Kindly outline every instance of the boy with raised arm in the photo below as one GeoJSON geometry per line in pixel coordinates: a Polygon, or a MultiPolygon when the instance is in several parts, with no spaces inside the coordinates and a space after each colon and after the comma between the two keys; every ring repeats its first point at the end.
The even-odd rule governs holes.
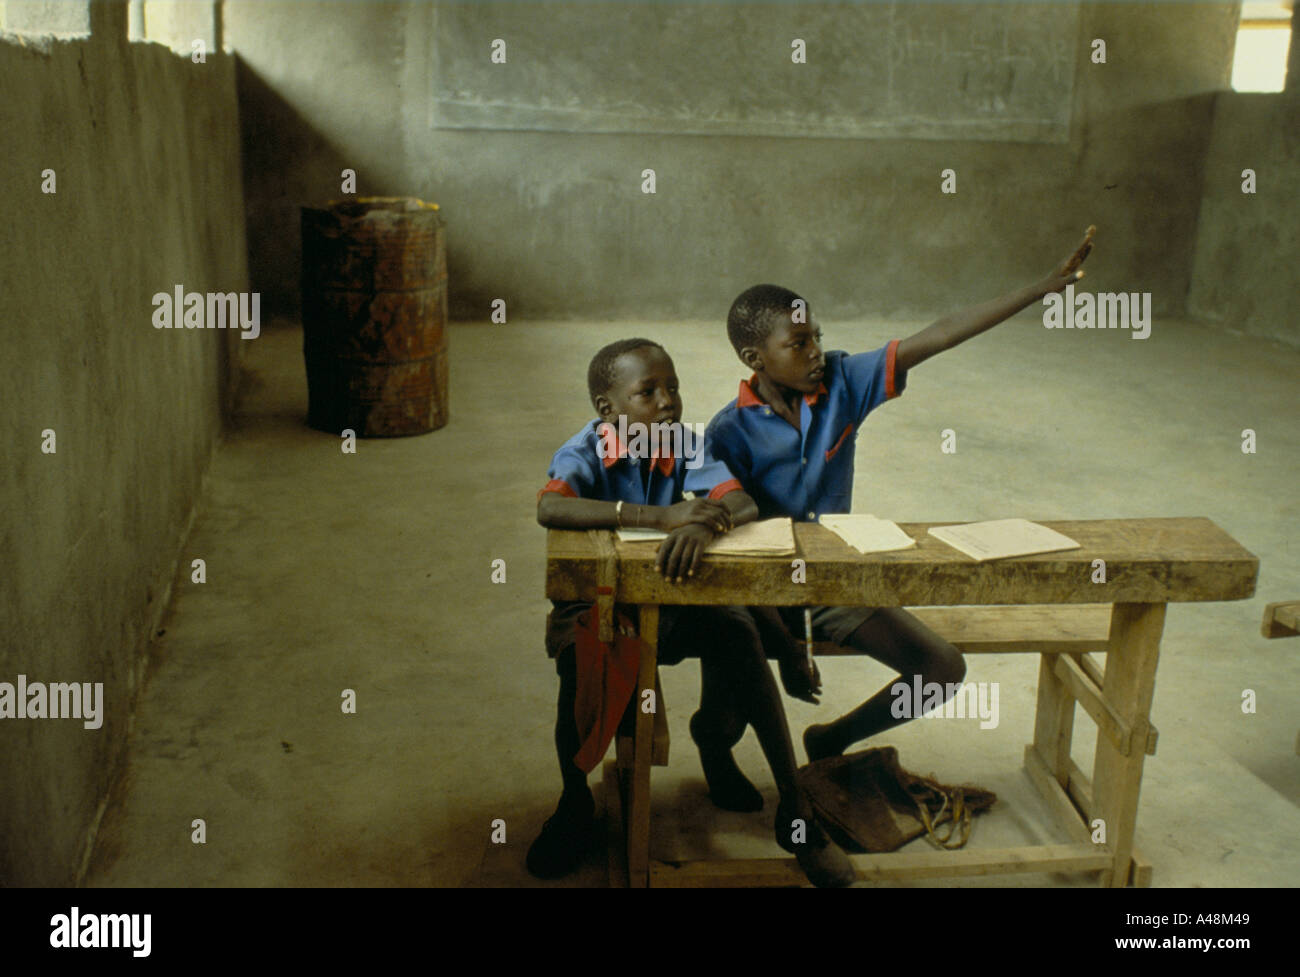
{"type": "MultiPolygon", "coordinates": [[[[1095,228],[1090,227],[1079,249],[1046,278],[991,301],[945,317],[912,336],[864,353],[822,352],[821,331],[803,298],[776,285],[755,285],[736,298],[728,314],[727,329],[733,348],[754,376],[740,384],[739,396],[713,418],[704,436],[711,452],[735,474],[759,507],[760,519],[786,515],[797,521],[814,521],[823,513],[848,513],[851,509],[855,443],[864,419],[876,408],[905,391],[909,371],[936,354],[960,344],[1084,276],[1079,267],[1091,249],[1095,228]]],[[[922,683],[939,682],[947,697],[966,674],[961,652],[901,608],[814,607],[812,613],[814,638],[856,648],[899,672],[905,681],[918,674],[922,683]]],[[[803,609],[752,608],[767,645],[781,661],[782,680],[791,695],[816,704],[821,675],[802,649],[803,609]]],[[[802,737],[810,761],[840,754],[853,744],[907,720],[893,715],[892,681],[856,709],[828,724],[810,726],[802,737]]]]}

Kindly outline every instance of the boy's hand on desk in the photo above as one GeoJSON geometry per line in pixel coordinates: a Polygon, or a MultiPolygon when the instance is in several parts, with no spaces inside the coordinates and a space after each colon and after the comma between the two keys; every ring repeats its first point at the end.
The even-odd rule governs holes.
{"type": "Polygon", "coordinates": [[[801,649],[796,653],[784,655],[779,659],[779,668],[782,684],[787,694],[794,698],[816,705],[820,702],[815,696],[822,694],[821,678],[815,662],[809,659],[801,649]]]}
{"type": "Polygon", "coordinates": [[[1084,274],[1079,268],[1092,249],[1092,240],[1096,232],[1096,228],[1094,224],[1088,228],[1082,242],[1072,255],[1065,259],[1052,274],[1044,280],[1044,294],[1060,292],[1068,285],[1080,280],[1084,274]]]}
{"type": "Polygon", "coordinates": [[[672,530],[666,539],[661,543],[656,555],[656,571],[662,573],[666,579],[681,583],[685,577],[692,576],[706,548],[714,538],[715,532],[706,525],[691,523],[672,530]]]}
{"type": "Polygon", "coordinates": [[[732,529],[732,516],[728,508],[719,501],[700,498],[675,503],[668,508],[663,529],[672,530],[692,524],[704,526],[716,533],[723,533],[732,529]]]}

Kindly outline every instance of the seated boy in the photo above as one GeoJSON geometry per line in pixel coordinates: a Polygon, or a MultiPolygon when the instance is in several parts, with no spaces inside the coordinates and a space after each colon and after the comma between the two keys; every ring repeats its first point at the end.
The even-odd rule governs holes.
{"type": "MultiPolygon", "coordinates": [[[[774,285],[757,285],[743,292],[730,307],[727,325],[729,340],[754,377],[740,384],[739,396],[713,418],[704,436],[710,451],[734,473],[758,505],[761,519],[787,515],[797,521],[814,521],[823,513],[847,513],[851,509],[855,441],[869,412],[904,392],[909,371],[937,353],[970,339],[1083,276],[1077,269],[1091,249],[1092,227],[1080,248],[1047,278],[1001,297],[939,320],[913,336],[866,353],[822,352],[820,331],[805,301],[791,291],[774,285]]],[[[905,681],[918,674],[924,683],[938,682],[947,693],[965,677],[965,663],[959,651],[901,608],[815,607],[812,612],[814,638],[856,648],[898,671],[905,681]]],[[[821,676],[790,635],[804,636],[802,608],[752,609],[768,646],[781,661],[782,680],[790,694],[815,704],[821,676]]],[[[892,715],[892,681],[863,704],[830,724],[809,726],[802,737],[810,761],[840,754],[852,744],[906,721],[892,715]]]]}
{"type": "MultiPolygon", "coordinates": [[[[728,470],[705,452],[681,421],[682,402],[672,361],[660,345],[645,339],[628,339],[603,347],[592,360],[588,376],[589,394],[600,418],[587,424],[554,454],[547,484],[538,495],[538,520],[543,526],[566,529],[636,527],[669,530],[656,555],[656,569],[679,583],[693,574],[708,544],[719,533],[756,517],[757,508],[728,470]],[[635,425],[673,425],[682,438],[680,458],[661,449],[658,457],[635,458],[616,433],[621,420],[631,432],[635,425]],[[687,491],[708,496],[685,501],[687,491]]],[[[776,825],[777,840],[796,855],[811,880],[818,885],[846,885],[855,877],[848,859],[817,826],[808,803],[796,785],[794,756],[783,707],[753,622],[744,608],[664,606],[660,613],[658,662],[667,666],[693,655],[701,658],[702,704],[689,723],[714,803],[731,810],[757,811],[763,798],[737,768],[729,751],[752,722],[781,794],[776,825]],[[792,819],[803,818],[807,840],[792,845],[792,819]]],[[[591,602],[557,602],[548,622],[547,647],[561,679],[554,739],[564,788],[557,809],[527,853],[528,870],[541,878],[556,878],[573,870],[581,860],[593,825],[594,804],[585,776],[601,759],[611,731],[583,742],[575,714],[576,705],[587,700],[600,676],[579,673],[577,662],[584,636],[590,646],[594,612],[591,602]]],[[[616,609],[634,615],[634,607],[616,609]]]]}

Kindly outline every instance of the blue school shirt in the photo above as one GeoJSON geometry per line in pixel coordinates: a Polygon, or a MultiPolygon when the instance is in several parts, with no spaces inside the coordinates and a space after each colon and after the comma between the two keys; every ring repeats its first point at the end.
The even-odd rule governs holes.
{"type": "Polygon", "coordinates": [[[878,350],[851,355],[843,351],[827,352],[824,381],[814,394],[805,395],[800,405],[801,427],[797,430],[754,393],[753,380],[741,381],[739,395],[712,419],[704,436],[710,451],[739,478],[744,489],[757,501],[761,519],[787,515],[796,521],[814,521],[823,513],[847,513],[851,510],[856,435],[863,421],[872,410],[904,391],[907,373],[896,370],[897,339],[878,350]]]}
{"type": "Polygon", "coordinates": [[[622,443],[613,429],[598,419],[588,423],[555,453],[548,471],[549,482],[537,493],[556,492],[566,496],[668,507],[682,500],[685,490],[716,499],[742,486],[729,469],[706,450],[698,455],[700,465],[688,469],[686,462],[701,447],[693,432],[687,426],[682,428],[685,449],[680,459],[669,455],[652,460],[648,484],[643,483],[640,460],[628,457],[628,446],[622,443]]]}

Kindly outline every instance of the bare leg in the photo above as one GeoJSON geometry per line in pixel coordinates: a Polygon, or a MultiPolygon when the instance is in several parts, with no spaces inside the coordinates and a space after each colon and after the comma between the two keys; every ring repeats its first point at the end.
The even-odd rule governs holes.
{"type": "Polygon", "coordinates": [[[563,791],[555,813],[547,822],[527,853],[526,862],[529,871],[538,878],[550,879],[569,874],[581,863],[594,828],[594,800],[587,784],[587,775],[573,761],[581,745],[575,715],[575,703],[577,688],[575,649],[570,645],[557,655],[556,666],[560,679],[554,740],[563,784],[563,791]]]}
{"type": "MultiPolygon", "coordinates": [[[[761,797],[735,765],[730,751],[739,742],[747,725],[753,726],[783,800],[798,795],[795,778],[796,763],[783,704],[763,650],[757,630],[748,616],[731,612],[710,622],[710,646],[701,651],[702,687],[700,710],[691,718],[692,735],[700,749],[712,795],[716,786],[737,786],[740,782],[752,793],[753,806],[733,807],[723,802],[718,805],[733,810],[761,810],[761,797]],[[716,785],[711,774],[729,768],[737,779],[716,785]]],[[[738,798],[725,796],[714,801],[738,798]]]]}
{"type": "Polygon", "coordinates": [[[737,674],[735,647],[720,646],[701,655],[701,705],[690,721],[691,735],[699,750],[701,762],[713,804],[725,810],[747,812],[762,810],[762,796],[736,765],[731,751],[743,736],[748,711],[741,702],[747,696],[738,686],[746,680],[737,674]]]}
{"type": "MultiPolygon", "coordinates": [[[[705,681],[700,710],[692,719],[692,735],[700,745],[707,778],[711,764],[717,771],[725,761],[751,789],[729,753],[742,734],[747,723],[753,726],[774,777],[780,797],[773,831],[780,846],[795,854],[807,877],[817,886],[845,886],[853,881],[856,875],[846,855],[825,835],[796,779],[796,764],[783,704],[752,617],[741,615],[722,620],[714,627],[712,646],[702,653],[702,672],[705,681]],[[706,761],[706,747],[701,741],[700,730],[716,734],[709,746],[710,758],[706,761]]],[[[715,791],[714,780],[710,778],[711,796],[715,791]]]]}
{"type": "Polygon", "coordinates": [[[893,715],[892,706],[895,699],[891,689],[896,681],[911,682],[914,675],[920,675],[922,683],[939,683],[944,689],[944,702],[950,697],[949,685],[961,683],[966,672],[966,664],[959,650],[901,608],[880,608],[843,643],[867,654],[899,672],[899,676],[854,710],[829,724],[811,726],[804,732],[804,744],[810,761],[841,754],[851,745],[907,721],[893,715]]]}

